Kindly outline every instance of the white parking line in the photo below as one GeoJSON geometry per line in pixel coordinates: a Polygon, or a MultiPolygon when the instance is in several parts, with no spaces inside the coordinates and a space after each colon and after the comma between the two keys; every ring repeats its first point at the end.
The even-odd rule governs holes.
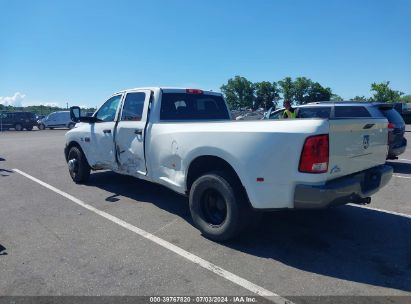
{"type": "Polygon", "coordinates": [[[193,254],[148,232],[130,224],[116,217],[98,209],[78,199],[73,196],[54,187],[18,169],[14,169],[12,170],[52,191],[93,212],[149,240],[167,249],[192,262],[234,283],[260,296],[266,297],[266,298],[275,303],[289,304],[293,302],[281,297],[277,294],[255,284],[224,269],[193,254]]]}
{"type": "Polygon", "coordinates": [[[391,175],[394,177],[407,179],[411,179],[411,176],[404,176],[395,174],[391,175]]]}
{"type": "Polygon", "coordinates": [[[352,204],[348,204],[351,206],[360,208],[367,209],[371,210],[385,213],[399,216],[409,218],[411,219],[411,215],[397,212],[385,210],[383,209],[376,208],[360,205],[352,204]]]}

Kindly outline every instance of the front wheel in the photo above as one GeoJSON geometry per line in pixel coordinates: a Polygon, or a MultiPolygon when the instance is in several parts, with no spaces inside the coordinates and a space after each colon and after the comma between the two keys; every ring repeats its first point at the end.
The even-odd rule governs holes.
{"type": "Polygon", "coordinates": [[[87,181],[89,177],[90,173],[90,166],[89,166],[83,153],[79,148],[74,146],[69,150],[68,157],[68,166],[70,175],[72,179],[75,183],[83,183],[87,181]]]}
{"type": "Polygon", "coordinates": [[[204,236],[215,241],[226,241],[237,236],[246,225],[247,219],[247,211],[251,212],[247,206],[244,193],[240,184],[227,173],[218,171],[209,173],[198,178],[193,184],[190,190],[189,202],[190,210],[194,223],[204,236]]]}
{"type": "Polygon", "coordinates": [[[71,129],[76,125],[73,123],[69,123],[68,126],[69,129],[71,129]]]}
{"type": "Polygon", "coordinates": [[[23,130],[23,126],[20,124],[16,124],[15,126],[15,130],[18,131],[22,131],[23,130]]]}
{"type": "Polygon", "coordinates": [[[44,130],[45,129],[45,125],[43,124],[39,124],[38,127],[39,130],[44,130]]]}

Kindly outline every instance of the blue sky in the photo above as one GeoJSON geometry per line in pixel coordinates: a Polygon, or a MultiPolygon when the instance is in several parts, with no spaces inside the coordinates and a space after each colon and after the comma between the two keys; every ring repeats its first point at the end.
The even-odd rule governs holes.
{"type": "Polygon", "coordinates": [[[332,88],[334,92],[347,99],[357,95],[370,96],[370,82],[390,80],[393,88],[411,95],[411,1],[345,0],[338,1],[256,0],[251,1],[217,0],[198,1],[194,0],[100,1],[41,1],[0,0],[1,15],[0,26],[0,101],[28,104],[50,103],[98,106],[112,93],[125,88],[160,85],[204,88],[216,90],[232,76],[241,75],[252,81],[277,81],[287,76],[305,76],[332,88]]]}

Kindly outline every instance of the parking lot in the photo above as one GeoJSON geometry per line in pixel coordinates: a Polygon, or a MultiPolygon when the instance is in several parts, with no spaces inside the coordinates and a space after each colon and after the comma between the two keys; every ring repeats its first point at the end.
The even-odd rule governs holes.
{"type": "MultiPolygon", "coordinates": [[[[65,129],[40,131],[22,132],[11,131],[0,133],[0,295],[192,295],[255,295],[270,292],[298,303],[305,301],[298,296],[386,296],[380,301],[391,301],[393,296],[411,296],[411,147],[397,160],[387,162],[394,167],[395,174],[388,186],[374,196],[371,205],[364,207],[350,205],[322,211],[284,211],[264,214],[260,224],[235,241],[219,244],[206,239],[192,226],[187,199],[161,186],[105,171],[93,172],[87,185],[75,185],[69,176],[63,154],[65,129]]],[[[411,132],[406,132],[406,137],[411,144],[411,132]]]]}

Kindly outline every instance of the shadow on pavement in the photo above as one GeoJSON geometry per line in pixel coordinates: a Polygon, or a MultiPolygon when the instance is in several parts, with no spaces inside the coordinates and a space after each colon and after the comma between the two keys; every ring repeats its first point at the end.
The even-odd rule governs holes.
{"type": "MultiPolygon", "coordinates": [[[[297,269],[339,279],[376,286],[397,289],[411,292],[411,219],[405,217],[347,205],[334,209],[311,211],[280,211],[264,214],[258,226],[245,232],[237,239],[221,245],[255,256],[276,261],[297,269]]],[[[192,224],[187,199],[161,186],[110,172],[92,173],[89,184],[113,193],[112,197],[119,195],[138,201],[151,203],[162,209],[175,214],[192,224]]]]}
{"type": "Polygon", "coordinates": [[[394,171],[394,173],[407,174],[411,174],[411,163],[397,162],[387,162],[388,165],[393,167],[394,171]]]}
{"type": "Polygon", "coordinates": [[[189,222],[192,223],[187,199],[163,186],[134,178],[130,176],[122,175],[110,171],[96,172],[91,174],[87,186],[95,186],[110,192],[113,193],[104,200],[114,203],[120,199],[116,197],[120,195],[138,201],[148,202],[153,204],[160,208],[177,215],[189,222]]]}
{"type": "Polygon", "coordinates": [[[13,173],[13,172],[12,170],[4,169],[0,168],[0,176],[6,177],[4,176],[8,176],[10,175],[6,173],[13,173]],[[4,172],[7,174],[2,173],[4,172]]]}
{"type": "Polygon", "coordinates": [[[8,255],[6,251],[5,253],[6,248],[0,244],[0,256],[3,255],[8,255]]]}

